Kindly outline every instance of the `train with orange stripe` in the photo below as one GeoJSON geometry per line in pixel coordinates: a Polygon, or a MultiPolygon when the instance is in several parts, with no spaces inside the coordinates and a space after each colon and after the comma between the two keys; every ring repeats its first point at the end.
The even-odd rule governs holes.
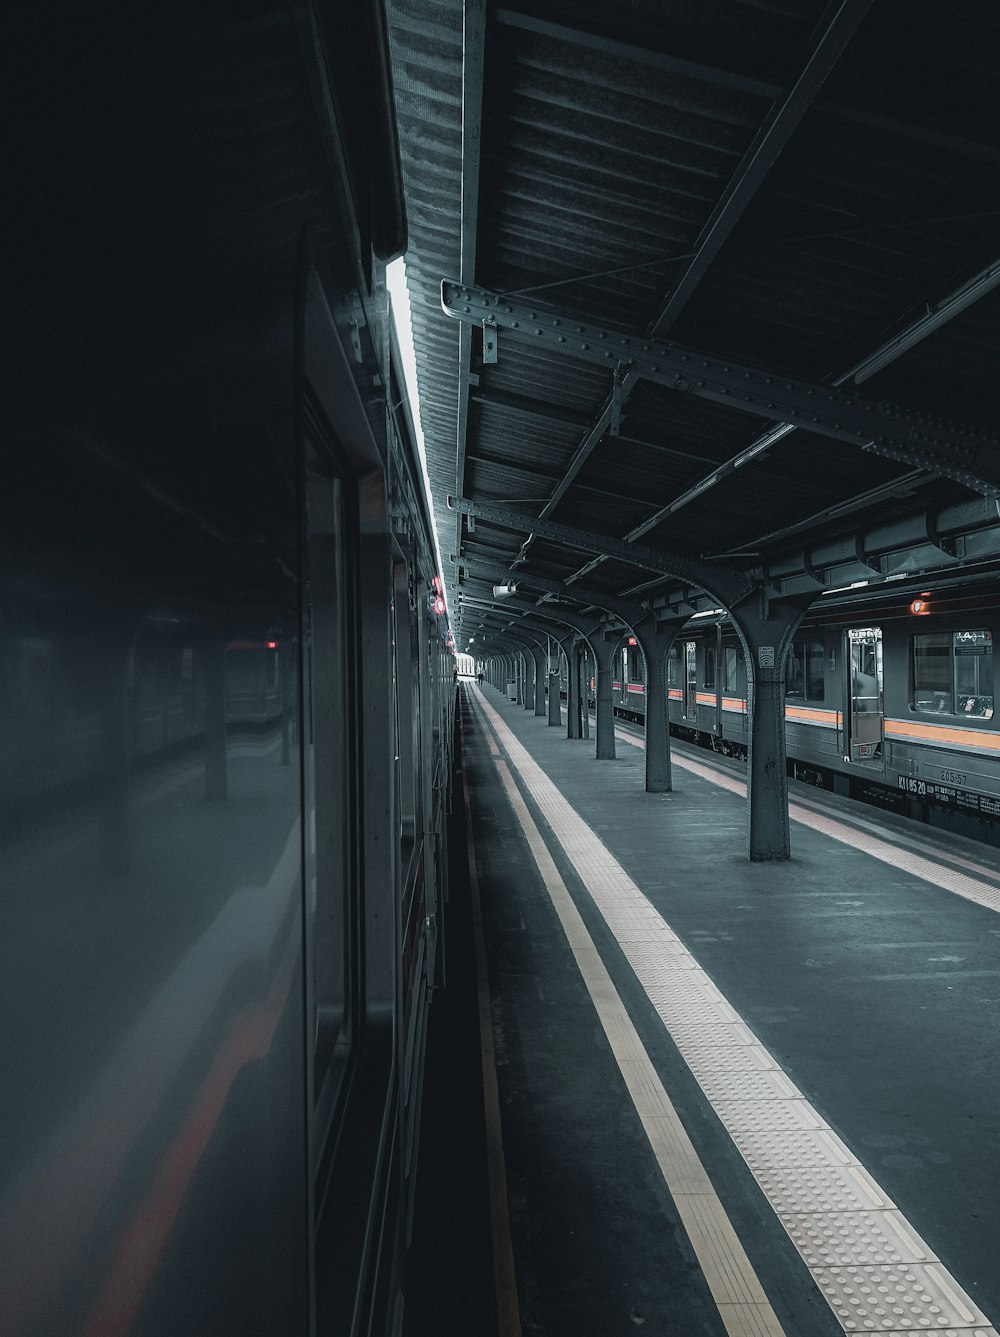
{"type": "MultiPolygon", "coordinates": [[[[836,591],[821,596],[797,630],[786,661],[785,722],[789,774],[798,779],[966,834],[988,837],[1000,814],[1000,720],[995,715],[993,654],[994,632],[1000,632],[1000,592],[995,582],[966,582],[925,584],[909,581],[836,591]]],[[[720,613],[692,616],[678,635],[667,659],[670,733],[727,755],[745,757],[748,743],[746,668],[742,646],[729,619],[720,613]]],[[[616,655],[612,692],[616,715],[644,722],[646,682],[642,653],[632,636],[627,638],[616,655]]]]}

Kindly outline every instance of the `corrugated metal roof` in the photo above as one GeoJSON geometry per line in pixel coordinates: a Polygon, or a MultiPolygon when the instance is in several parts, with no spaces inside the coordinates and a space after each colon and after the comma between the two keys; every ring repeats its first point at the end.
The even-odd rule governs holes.
{"type": "MultiPolygon", "coordinates": [[[[444,502],[449,493],[527,513],[617,541],[642,528],[642,543],[687,556],[716,558],[758,545],[744,563],[759,566],[828,535],[934,507],[971,493],[930,465],[866,452],[822,432],[795,431],[737,469],[726,466],[777,424],[664,384],[627,384],[617,433],[610,424],[611,374],[501,330],[497,364],[483,364],[479,332],[466,333],[440,310],[439,282],[457,278],[538,308],[636,336],[649,332],[776,377],[793,376],[818,386],[848,383],[850,370],[993,259],[1000,206],[1000,133],[988,114],[1000,49],[1000,20],[986,0],[969,0],[958,15],[897,0],[843,5],[635,0],[615,6],[523,0],[516,9],[445,0],[393,0],[390,11],[400,134],[411,237],[408,261],[424,433],[444,554],[519,561],[517,571],[568,575],[588,564],[587,552],[511,528],[460,523],[444,502]]],[[[916,411],[993,422],[997,408],[998,302],[985,295],[864,384],[862,393],[896,398],[916,411]]],[[[587,579],[594,581],[636,583],[636,568],[606,559],[587,579]]],[[[987,444],[978,456],[982,474],[1000,470],[987,444]]],[[[457,568],[444,573],[453,594],[461,578],[457,568]]]]}

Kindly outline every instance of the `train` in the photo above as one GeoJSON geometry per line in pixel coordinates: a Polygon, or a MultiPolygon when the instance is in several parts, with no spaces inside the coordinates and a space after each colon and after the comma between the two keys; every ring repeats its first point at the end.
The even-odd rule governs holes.
{"type": "Polygon", "coordinates": [[[359,3],[345,25],[334,8],[256,3],[136,14],[115,1],[83,10],[36,9],[15,24],[19,114],[10,227],[5,477],[0,494],[0,1000],[5,1054],[0,1120],[0,1332],[16,1337],[174,1337],[177,1333],[389,1336],[403,1331],[429,1002],[440,981],[456,675],[431,520],[384,279],[406,238],[382,4],[359,3]]]}
{"type": "MultiPolygon", "coordinates": [[[[1000,627],[1000,585],[995,578],[971,575],[907,580],[822,592],[804,617],[788,651],[785,674],[785,724],[788,773],[795,779],[963,834],[998,843],[1000,837],[1000,721],[995,717],[993,644],[1000,627]]],[[[747,674],[742,646],[729,619],[718,610],[695,614],[683,624],[669,652],[667,670],[668,714],[671,735],[735,758],[747,757],[747,674]]],[[[626,635],[614,658],[612,703],[616,716],[644,724],[647,674],[636,637],[626,635]]]]}

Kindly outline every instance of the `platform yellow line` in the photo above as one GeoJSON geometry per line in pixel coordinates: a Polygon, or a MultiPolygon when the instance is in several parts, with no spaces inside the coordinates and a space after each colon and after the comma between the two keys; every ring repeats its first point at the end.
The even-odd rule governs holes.
{"type": "Polygon", "coordinates": [[[505,760],[497,759],[497,769],[567,939],[663,1177],[730,1337],[785,1337],[783,1330],[735,1231],[633,1025],[595,945],[514,782],[505,760]]]}

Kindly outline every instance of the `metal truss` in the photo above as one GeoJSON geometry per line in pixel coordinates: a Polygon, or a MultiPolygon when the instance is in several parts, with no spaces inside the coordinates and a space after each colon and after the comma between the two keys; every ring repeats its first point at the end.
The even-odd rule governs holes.
{"type": "MultiPolygon", "coordinates": [[[[580,608],[595,607],[616,618],[631,627],[655,614],[651,605],[578,585],[572,585],[523,572],[517,576],[517,584],[552,595],[580,608]]],[[[455,559],[460,569],[473,578],[491,581],[504,581],[510,579],[510,572],[501,565],[485,562],[474,558],[460,557],[455,559]]],[[[504,600],[504,606],[510,606],[510,601],[504,600]]]]}
{"type": "Polygon", "coordinates": [[[670,576],[704,589],[729,608],[759,587],[759,581],[742,572],[627,542],[497,506],[449,496],[446,501],[450,509],[502,527],[561,542],[585,552],[596,553],[670,576]]]}
{"type": "Polygon", "coordinates": [[[914,467],[938,472],[990,498],[1000,497],[1000,438],[983,429],[860,396],[847,389],[796,380],[706,355],[666,341],[630,336],[512,300],[488,291],[444,279],[440,288],[444,313],[461,322],[491,329],[493,338],[503,335],[603,367],[611,373],[621,369],[657,384],[731,407],[736,411],[794,426],[855,445],[914,467]]]}

